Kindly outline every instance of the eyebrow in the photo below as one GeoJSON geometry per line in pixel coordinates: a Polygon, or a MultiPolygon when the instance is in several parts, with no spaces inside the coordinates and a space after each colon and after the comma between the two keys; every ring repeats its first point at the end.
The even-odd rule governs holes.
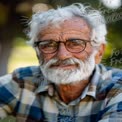
{"type": "MultiPolygon", "coordinates": [[[[70,41],[77,40],[89,41],[89,40],[78,38],[70,38],[66,39],[66,41],[70,41]]],[[[37,42],[33,42],[36,43],[49,41],[53,41],[57,42],[56,40],[52,39],[48,39],[46,40],[38,40],[37,42]]],[[[62,40],[58,40],[58,43],[60,41],[62,40]]]]}

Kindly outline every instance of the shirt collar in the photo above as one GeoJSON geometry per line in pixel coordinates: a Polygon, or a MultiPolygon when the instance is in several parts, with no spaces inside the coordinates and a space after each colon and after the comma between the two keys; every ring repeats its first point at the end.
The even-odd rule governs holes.
{"type": "Polygon", "coordinates": [[[48,91],[50,85],[49,81],[45,78],[43,78],[42,82],[41,80],[36,90],[35,91],[36,94],[43,92],[48,91]]]}
{"type": "Polygon", "coordinates": [[[95,69],[90,82],[89,84],[88,91],[87,90],[86,95],[92,96],[95,100],[96,98],[97,86],[101,76],[100,73],[100,69],[98,65],[97,66],[96,64],[95,69]]]}

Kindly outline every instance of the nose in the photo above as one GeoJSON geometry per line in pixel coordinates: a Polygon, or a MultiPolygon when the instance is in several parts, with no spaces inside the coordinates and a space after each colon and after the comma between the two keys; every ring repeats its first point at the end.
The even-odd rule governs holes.
{"type": "Polygon", "coordinates": [[[67,50],[64,44],[65,43],[60,43],[59,46],[57,53],[57,55],[58,59],[63,60],[67,59],[72,57],[72,53],[67,50]]]}

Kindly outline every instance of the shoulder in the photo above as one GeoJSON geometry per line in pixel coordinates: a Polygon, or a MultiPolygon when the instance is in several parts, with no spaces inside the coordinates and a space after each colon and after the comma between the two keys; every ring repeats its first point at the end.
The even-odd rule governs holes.
{"type": "Polygon", "coordinates": [[[43,76],[39,66],[28,66],[30,67],[25,67],[16,69],[12,74],[12,76],[15,81],[20,81],[18,80],[22,81],[26,81],[34,83],[39,83],[38,79],[39,80],[43,80],[43,76]]]}
{"type": "Polygon", "coordinates": [[[97,100],[101,100],[102,104],[101,110],[98,116],[103,120],[100,121],[104,120],[105,121],[109,120],[110,121],[112,117],[113,122],[114,121],[120,120],[120,112],[122,112],[122,70],[120,69],[109,67],[104,67],[103,65],[99,66],[101,67],[101,72],[100,76],[101,76],[98,86],[97,100]]]}
{"type": "Polygon", "coordinates": [[[41,79],[38,77],[42,77],[39,75],[40,69],[39,71],[39,67],[38,67],[32,66],[34,67],[30,67],[20,68],[16,69],[13,73],[5,75],[5,76],[0,77],[0,101],[4,101],[6,103],[8,102],[9,104],[9,100],[13,100],[15,98],[19,98],[16,96],[18,96],[23,92],[24,94],[24,91],[28,91],[30,93],[32,92],[33,93],[37,87],[38,79],[41,79]]]}
{"type": "Polygon", "coordinates": [[[25,67],[19,68],[13,71],[13,75],[17,77],[18,78],[23,79],[27,77],[33,77],[39,75],[40,75],[41,72],[39,66],[27,66],[29,67],[25,67]]]}
{"type": "Polygon", "coordinates": [[[99,65],[100,77],[100,82],[98,83],[103,84],[116,83],[117,83],[117,82],[122,80],[122,70],[117,68],[110,67],[106,67],[102,65],[99,65]]]}
{"type": "Polygon", "coordinates": [[[6,86],[10,87],[11,85],[15,85],[21,88],[25,88],[26,87],[28,88],[33,87],[35,89],[38,84],[43,80],[43,76],[40,70],[40,67],[38,66],[31,66],[27,67],[19,68],[13,71],[13,73],[5,75],[6,76],[1,76],[0,79],[0,87],[5,87],[3,86],[8,87],[6,86]]]}
{"type": "MultiPolygon", "coordinates": [[[[38,110],[39,107],[40,109],[38,101],[36,97],[35,91],[37,87],[36,84],[38,81],[35,79],[39,79],[40,75],[39,74],[39,67],[26,67],[24,68],[20,68],[15,70],[13,73],[5,75],[5,76],[0,77],[0,109],[2,113],[4,114],[4,112],[2,112],[2,109],[5,110],[5,114],[6,113],[18,115],[29,115],[33,112],[33,108],[34,109],[38,110]],[[29,110],[25,111],[22,110],[26,110],[27,107],[28,109],[29,110]],[[21,108],[22,108],[24,109],[20,109],[21,108]]],[[[40,112],[39,114],[41,114],[40,112]]]]}
{"type": "Polygon", "coordinates": [[[16,69],[12,74],[12,78],[21,88],[25,88],[25,87],[29,88],[29,90],[32,90],[33,89],[33,90],[37,88],[39,83],[44,79],[39,66],[28,66],[30,67],[25,67],[16,69]],[[31,87],[32,89],[30,89],[31,87]]]}
{"type": "Polygon", "coordinates": [[[8,75],[1,76],[0,79],[0,86],[7,84],[12,80],[12,74],[6,74],[8,75]]]}
{"type": "Polygon", "coordinates": [[[110,67],[106,67],[102,65],[99,65],[101,73],[100,72],[100,77],[97,89],[98,89],[98,96],[103,98],[99,98],[102,99],[103,99],[107,97],[109,99],[113,98],[113,97],[118,95],[118,94],[122,93],[122,70],[120,69],[110,67]]]}

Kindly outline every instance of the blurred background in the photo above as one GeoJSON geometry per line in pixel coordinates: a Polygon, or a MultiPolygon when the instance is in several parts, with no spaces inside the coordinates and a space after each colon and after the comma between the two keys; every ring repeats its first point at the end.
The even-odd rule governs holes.
{"type": "MultiPolygon", "coordinates": [[[[25,43],[28,39],[25,33],[27,33],[28,23],[30,21],[32,13],[32,8],[34,5],[42,5],[39,3],[43,3],[41,9],[54,8],[58,6],[64,6],[69,5],[73,3],[80,2],[87,5],[90,5],[95,8],[100,10],[105,17],[107,24],[108,33],[107,38],[108,45],[104,56],[102,62],[104,65],[109,66],[120,68],[122,68],[122,8],[120,4],[120,6],[111,8],[112,7],[105,5],[107,4],[100,2],[103,0],[50,0],[0,0],[0,76],[1,76],[7,73],[11,73],[15,68],[22,67],[32,65],[38,65],[38,61],[36,57],[36,55],[32,47],[29,46],[25,43]],[[44,4],[46,4],[46,8],[45,8],[44,4]]],[[[14,122],[14,119],[10,117],[0,121],[1,122],[14,122]]],[[[37,7],[38,10],[38,6],[37,7]]]]}

